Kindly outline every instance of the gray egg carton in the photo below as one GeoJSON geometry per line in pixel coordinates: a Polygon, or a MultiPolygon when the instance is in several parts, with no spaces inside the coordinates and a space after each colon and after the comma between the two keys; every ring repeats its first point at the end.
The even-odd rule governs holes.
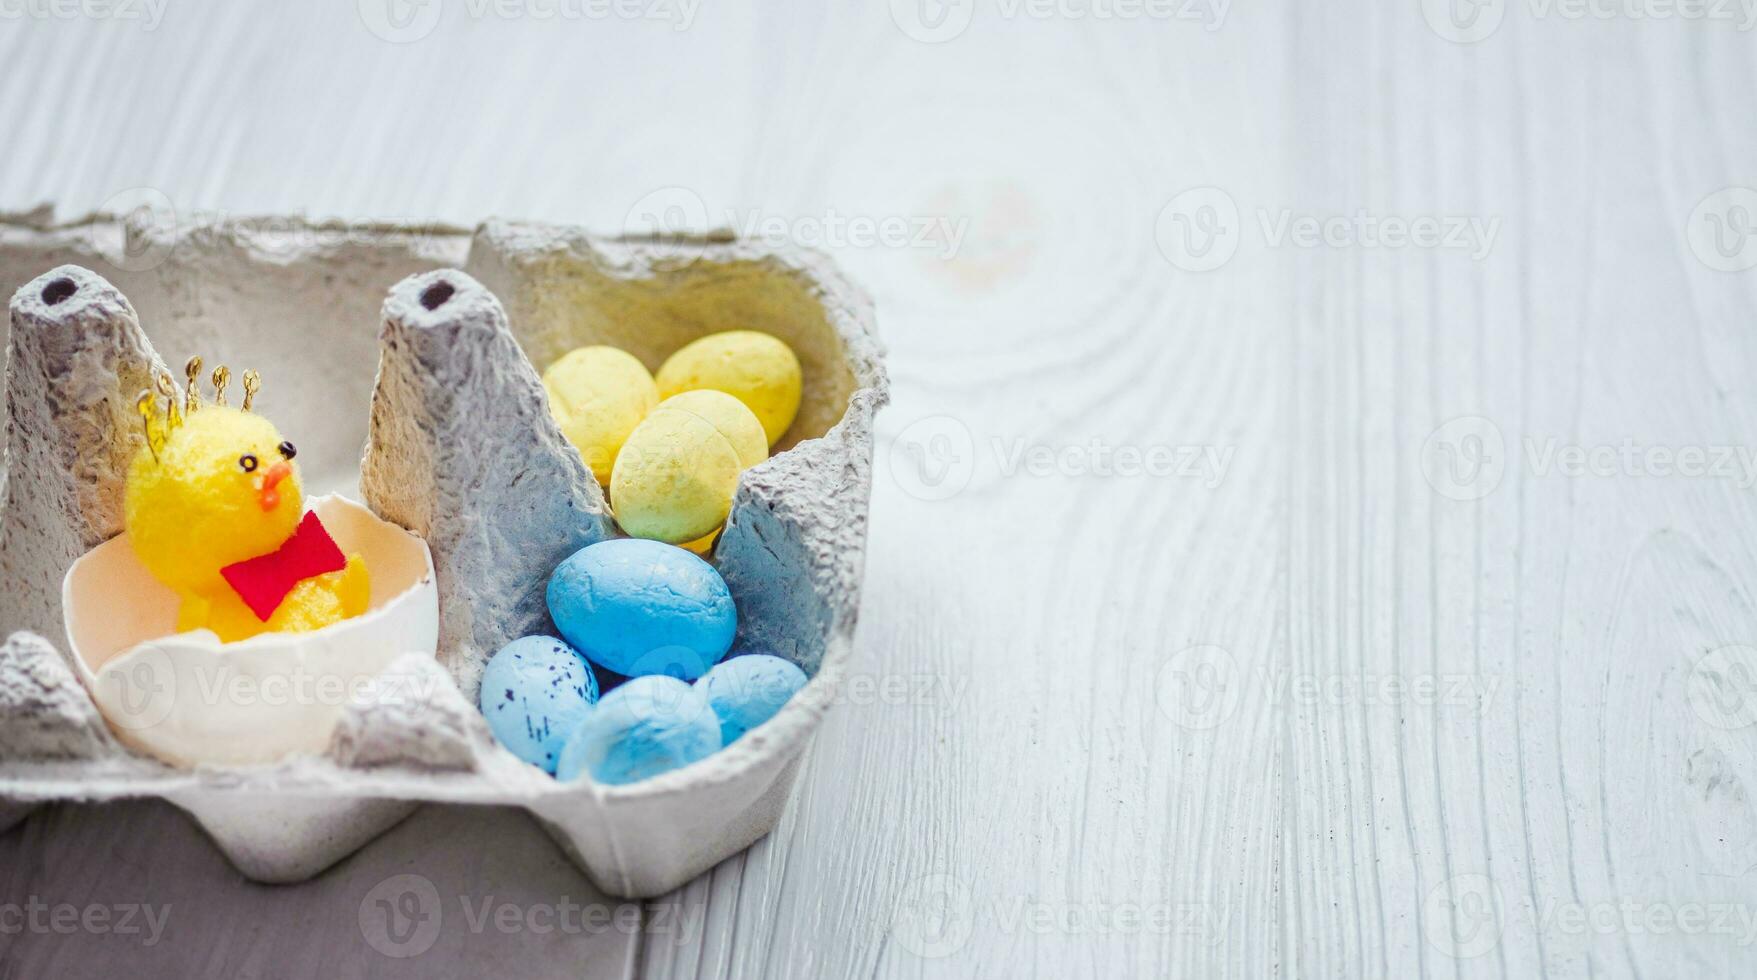
{"type": "Polygon", "coordinates": [[[768,833],[778,822],[805,750],[847,666],[863,571],[875,416],[889,391],[869,300],[819,255],[720,238],[606,240],[569,227],[490,220],[473,231],[448,227],[311,224],[292,217],[174,229],[102,214],[60,224],[41,212],[0,217],[0,288],[11,294],[0,519],[0,831],[41,803],[159,796],[188,812],[243,874],[260,881],[299,881],[338,861],[427,801],[526,807],[603,890],[641,898],[670,891],[768,833]],[[172,768],[120,746],[72,670],[61,615],[62,576],[75,557],[120,532],[122,473],[141,440],[133,398],[155,372],[192,354],[264,374],[258,409],[300,445],[308,495],[341,491],[428,540],[442,598],[438,661],[407,654],[392,669],[409,680],[400,697],[351,702],[326,753],[267,766],[172,768]],[[803,409],[768,461],[745,472],[713,560],[732,588],[740,618],[734,652],[772,652],[797,662],[812,680],[774,719],[707,759],[631,786],[557,782],[495,744],[474,704],[484,660],[510,638],[552,630],[542,598],[550,570],[575,549],[615,533],[600,489],[546,413],[539,370],[575,345],[608,342],[655,366],[690,339],[738,326],[766,330],[791,344],[805,368],[803,409]]]}

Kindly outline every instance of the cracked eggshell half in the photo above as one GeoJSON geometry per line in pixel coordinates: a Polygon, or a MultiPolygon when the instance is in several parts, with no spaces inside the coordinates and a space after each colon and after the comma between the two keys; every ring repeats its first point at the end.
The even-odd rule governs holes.
{"type": "Polygon", "coordinates": [[[77,671],[112,730],[129,746],[177,766],[268,764],[292,754],[322,754],[345,707],[401,654],[416,651],[433,657],[438,641],[438,595],[431,555],[425,541],[342,496],[325,496],[311,504],[344,553],[360,553],[371,574],[371,598],[362,615],[305,633],[268,633],[225,645],[209,630],[175,633],[177,596],[141,566],[124,532],[73,563],[62,584],[65,624],[77,671]]]}

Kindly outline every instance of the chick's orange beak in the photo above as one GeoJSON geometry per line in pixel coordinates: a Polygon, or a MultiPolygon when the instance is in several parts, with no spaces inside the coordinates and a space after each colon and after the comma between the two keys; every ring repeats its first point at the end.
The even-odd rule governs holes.
{"type": "Polygon", "coordinates": [[[292,474],[291,464],[284,460],[275,463],[267,468],[262,475],[257,488],[260,508],[265,512],[272,511],[280,503],[280,496],[277,488],[280,483],[292,474]]]}

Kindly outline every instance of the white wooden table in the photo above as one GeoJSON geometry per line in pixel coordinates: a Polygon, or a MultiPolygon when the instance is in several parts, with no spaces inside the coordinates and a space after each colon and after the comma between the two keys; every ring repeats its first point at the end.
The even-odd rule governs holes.
{"type": "Polygon", "coordinates": [[[898,395],[884,418],[855,688],[824,728],[778,833],[644,912],[606,904],[523,814],[430,807],[312,883],[268,888],[243,882],[178,811],[156,804],[42,810],[0,838],[0,977],[77,976],[667,976],[1750,976],[1757,972],[1757,330],[1757,40],[1737,5],[1527,0],[1131,5],[1129,0],[764,5],[651,0],[615,9],[580,0],[429,0],[428,5],[208,3],[152,0],[96,16],[43,0],[0,2],[0,209],[55,202],[64,215],[162,192],[191,223],[266,213],[469,222],[491,215],[578,221],[611,231],[662,205],[752,232],[821,241],[877,298],[898,395]],[[374,886],[399,873],[425,876],[444,901],[441,935],[422,956],[392,960],[366,944],[358,920],[374,886]],[[170,905],[159,938],[15,925],[30,904],[170,905]]]}

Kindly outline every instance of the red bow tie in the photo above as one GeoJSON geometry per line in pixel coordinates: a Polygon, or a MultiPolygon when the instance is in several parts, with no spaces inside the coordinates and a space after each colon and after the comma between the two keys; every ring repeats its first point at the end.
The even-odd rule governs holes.
{"type": "Polygon", "coordinates": [[[287,595],[300,581],[322,574],[342,570],[348,561],[315,513],[307,512],[293,535],[276,551],[221,568],[221,574],[245,603],[261,621],[267,622],[287,595]]]}

